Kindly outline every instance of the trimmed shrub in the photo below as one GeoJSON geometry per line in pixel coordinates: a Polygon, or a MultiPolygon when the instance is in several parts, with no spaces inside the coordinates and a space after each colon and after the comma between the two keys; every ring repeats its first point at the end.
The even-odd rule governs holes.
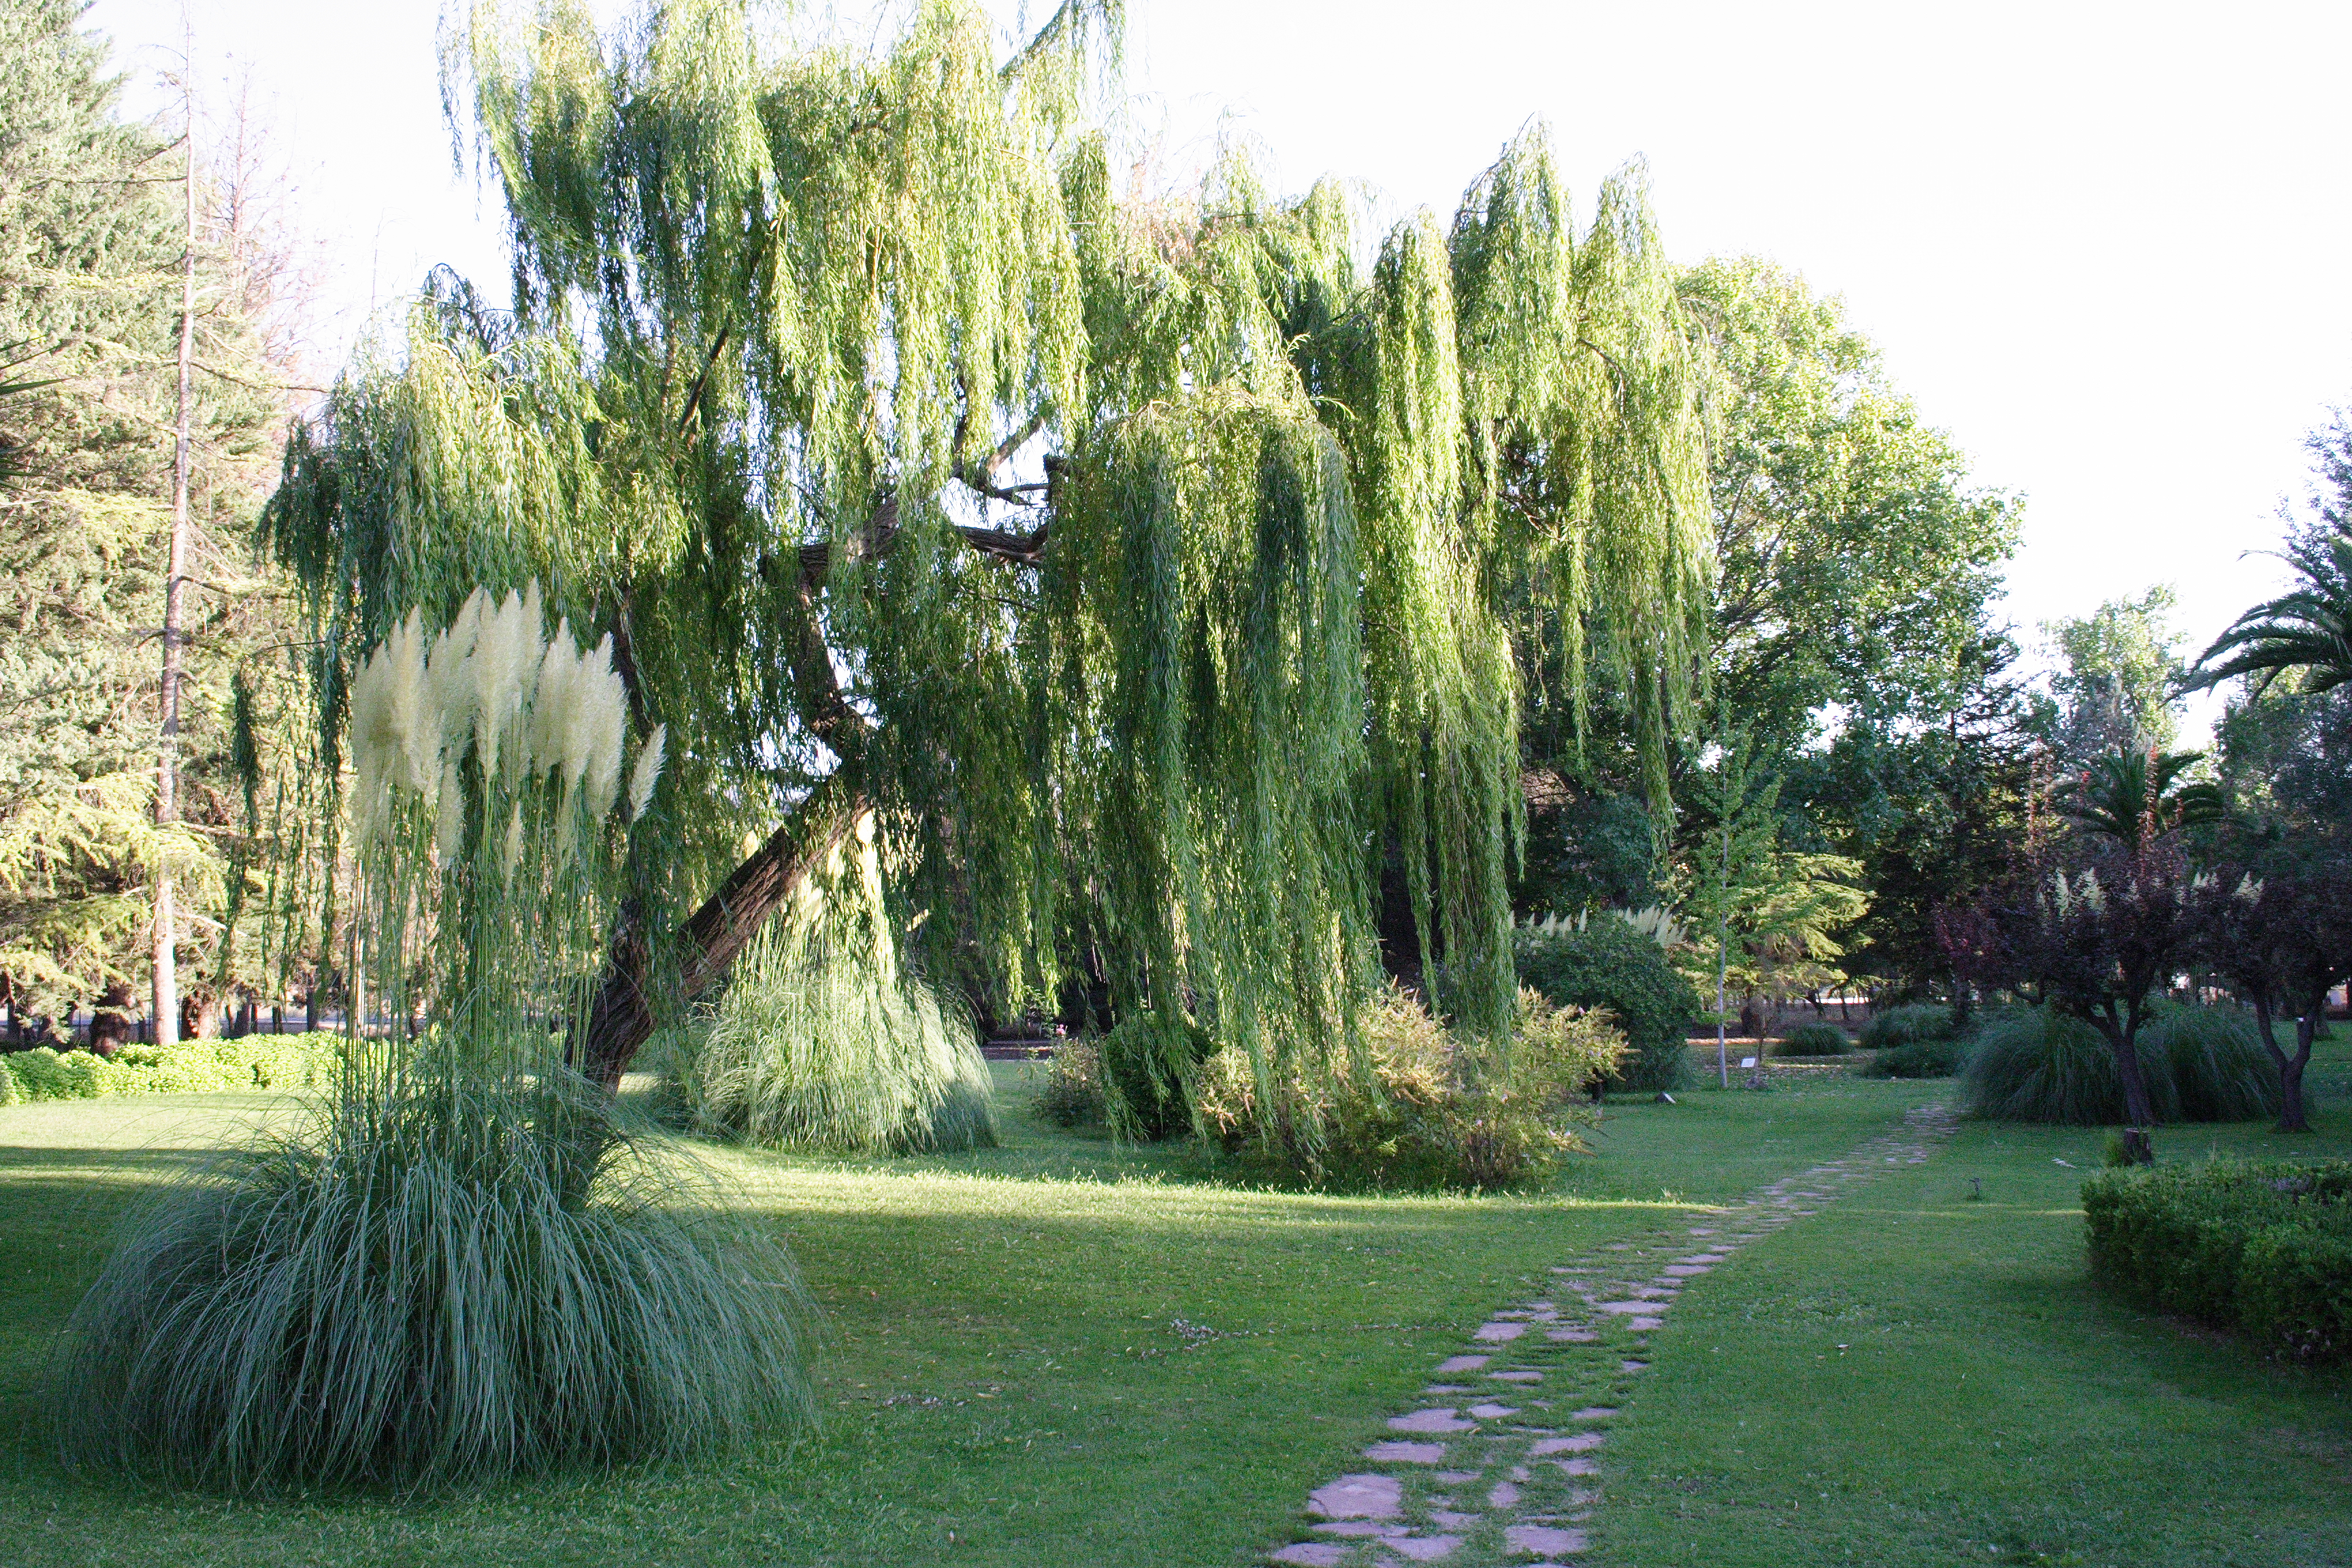
{"type": "MultiPolygon", "coordinates": [[[[2126,1119],[2121,1074],[2111,1045],[2087,1023],[2048,1009],[2023,1008],[1989,1018],[1969,1058],[1964,1096],[1968,1114],[1996,1120],[2080,1125],[2116,1125],[2126,1119]]],[[[2272,1114],[2276,1087],[2270,1065],[2248,1020],[2234,1008],[2166,1007],[2142,1028],[2140,1054],[2152,1108],[2159,1122],[2251,1120],[2272,1114]]]]}
{"type": "Polygon", "coordinates": [[[2084,1184],[2084,1197],[2092,1268],[2099,1280],[2149,1305],[2217,1325],[2242,1329],[2266,1353],[2303,1360],[2339,1359],[2352,1352],[2352,1161],[2315,1165],[2213,1160],[2205,1163],[2105,1171],[2084,1184]]]}
{"type": "Polygon", "coordinates": [[[1848,1051],[1850,1041],[1844,1031],[1835,1026],[1822,1022],[1808,1022],[1797,1026],[1786,1031],[1780,1043],[1777,1055],[1790,1056],[1839,1055],[1848,1051]]]}
{"type": "Polygon", "coordinates": [[[1057,1047],[1046,1066],[1044,1081],[1032,1105],[1038,1117],[1064,1129],[1103,1125],[1107,1121],[1107,1108],[1103,1088],[1101,1058],[1098,1047],[1089,1041],[1071,1040],[1057,1047]]]}
{"type": "Polygon", "coordinates": [[[1517,929],[1513,935],[1518,978],[1555,1006],[1604,1010],[1623,1036],[1628,1048],[1611,1079],[1611,1086],[1645,1093],[1681,1087],[1688,1077],[1686,1030],[1702,1010],[1699,997],[1687,980],[1675,970],[1657,942],[1624,920],[1591,919],[1580,931],[1561,921],[1517,929]]]}
{"type": "Polygon", "coordinates": [[[1892,1047],[1872,1053],[1868,1059],[1853,1069],[1863,1076],[1884,1079],[1920,1079],[1950,1077],[1959,1072],[1971,1055],[1968,1043],[1949,1038],[1928,1038],[1892,1047]]]}
{"type": "Polygon", "coordinates": [[[1368,1072],[1291,1073],[1276,1082],[1270,1106],[1245,1056],[1230,1049],[1212,1058],[1203,1069],[1200,1105],[1202,1125],[1228,1149],[1281,1161],[1320,1183],[1348,1187],[1490,1190],[1525,1185],[1549,1176],[1563,1154],[1587,1147],[1572,1130],[1593,1121],[1593,1111],[1579,1103],[1590,1082],[1612,1070],[1624,1047],[1622,1035],[1597,1012],[1554,1007],[1534,991],[1522,989],[1515,1038],[1507,1052],[1497,1052],[1453,1036],[1414,1000],[1391,988],[1360,1021],[1368,1072]]]}
{"type": "Polygon", "coordinates": [[[803,1350],[812,1318],[786,1256],[767,1235],[727,1217],[708,1176],[674,1152],[637,1142],[614,1122],[610,1097],[560,1068],[486,1084],[403,1073],[354,1073],[295,1131],[260,1133],[142,1206],[68,1326],[58,1365],[64,1451],[78,1467],[154,1468],[174,1480],[241,1491],[349,1486],[418,1488],[476,1483],[552,1467],[675,1457],[728,1443],[811,1411],[803,1350]]]}
{"type": "Polygon", "coordinates": [[[341,1036],[310,1034],[290,1037],[250,1036],[236,1040],[207,1039],[181,1042],[170,1047],[133,1045],[121,1047],[110,1059],[81,1048],[61,1052],[47,1047],[0,1056],[0,1104],[18,1100],[72,1100],[139,1093],[195,1093],[307,1089],[327,1082],[341,1058],[341,1036]]]}
{"type": "Polygon", "coordinates": [[[762,1145],[900,1153],[993,1147],[996,1142],[987,1068],[970,1021],[919,979],[835,935],[812,935],[775,923],[757,936],[737,959],[730,985],[713,1015],[680,1033],[665,1065],[690,1123],[704,1131],[762,1145]]]}
{"type": "Polygon", "coordinates": [[[1884,1049],[1931,1041],[1944,1041],[1955,1038],[1959,1032],[1952,1009],[1941,1004],[1910,1004],[1893,1007],[1874,1016],[1862,1033],[1859,1043],[1867,1049],[1884,1049]]]}

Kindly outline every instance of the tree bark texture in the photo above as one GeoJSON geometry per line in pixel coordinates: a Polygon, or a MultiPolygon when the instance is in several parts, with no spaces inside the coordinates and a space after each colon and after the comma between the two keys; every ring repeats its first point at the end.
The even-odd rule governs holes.
{"type": "MultiPolygon", "coordinates": [[[[819,784],[791,816],[684,923],[677,935],[677,1003],[689,1003],[720,977],[762,923],[850,835],[869,804],[854,783],[837,773],[819,784]]],[[[642,909],[632,899],[620,910],[590,1018],[577,1037],[572,1058],[584,1076],[612,1090],[656,1025],[652,951],[642,909]]]]}

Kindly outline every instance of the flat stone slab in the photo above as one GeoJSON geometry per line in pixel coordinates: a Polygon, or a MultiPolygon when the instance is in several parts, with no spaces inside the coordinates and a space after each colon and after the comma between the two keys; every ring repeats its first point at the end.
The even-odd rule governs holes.
{"type": "Polygon", "coordinates": [[[1597,1342],[1601,1337],[1595,1330],[1580,1327],[1565,1327],[1547,1330],[1547,1338],[1554,1342],[1586,1343],[1597,1342]]]}
{"type": "Polygon", "coordinates": [[[1483,1324],[1475,1331],[1474,1338],[1484,1342],[1506,1342],[1516,1339],[1526,1332],[1528,1326],[1525,1322],[1493,1321],[1483,1324]]]}
{"type": "Polygon", "coordinates": [[[1425,1397],[1449,1394],[1460,1394],[1473,1391],[1470,1385],[1445,1384],[1438,1384],[1426,1386],[1423,1391],[1425,1397]]]}
{"type": "Polygon", "coordinates": [[[1446,1445],[1436,1443],[1420,1443],[1399,1441],[1388,1441],[1372,1444],[1362,1451],[1364,1457],[1377,1462],[1424,1464],[1433,1465],[1443,1462],[1446,1445]]]}
{"type": "Polygon", "coordinates": [[[1606,1444],[1605,1435],[1599,1433],[1584,1433],[1566,1436],[1543,1438],[1534,1444],[1529,1451],[1532,1456],[1539,1458],[1562,1453],[1586,1453],[1596,1449],[1606,1444]]]}
{"type": "Polygon", "coordinates": [[[1475,1527],[1482,1521],[1483,1514],[1466,1513],[1439,1509],[1431,1509],[1428,1516],[1432,1521],[1445,1531],[1467,1530],[1475,1527]]]}
{"type": "Polygon", "coordinates": [[[1457,1355],[1447,1359],[1441,1363],[1435,1371],[1441,1373],[1450,1373],[1477,1370],[1486,1365],[1492,1358],[1485,1355],[1457,1355]]]}
{"type": "Polygon", "coordinates": [[[1423,1408],[1405,1415],[1390,1418],[1386,1425],[1392,1431],[1419,1434],[1449,1433],[1474,1429],[1475,1422],[1459,1419],[1454,1406],[1423,1408]]]}
{"type": "Polygon", "coordinates": [[[1648,1363],[1644,1361],[1631,1359],[1621,1361],[1621,1373],[1627,1374],[1638,1373],[1647,1369],[1648,1363]]]}
{"type": "Polygon", "coordinates": [[[1614,1315],[1633,1315],[1648,1313],[1655,1310],[1655,1303],[1648,1300],[1628,1300],[1598,1303],[1597,1310],[1603,1313],[1614,1315]]]}
{"type": "Polygon", "coordinates": [[[1462,1542],[1457,1536],[1441,1534],[1425,1537],[1402,1536],[1387,1539],[1383,1543],[1388,1549],[1409,1560],[1423,1562],[1438,1561],[1451,1554],[1462,1542]]]}
{"type": "Polygon", "coordinates": [[[1577,1458],[1569,1459],[1552,1461],[1566,1475],[1572,1477],[1584,1477],[1599,1474],[1598,1463],[1590,1458],[1577,1458]]]}
{"type": "Polygon", "coordinates": [[[1489,1402],[1472,1405],[1468,1411],[1471,1415],[1482,1420],[1506,1418],[1518,1414],[1517,1408],[1489,1402]]]}
{"type": "Polygon", "coordinates": [[[1686,1279],[1704,1275],[1711,1271],[1712,1264],[1676,1264],[1668,1266],[1660,1271],[1664,1277],[1676,1279],[1686,1279]]]}
{"type": "Polygon", "coordinates": [[[1603,1406],[1591,1406],[1575,1411],[1573,1418],[1579,1420],[1601,1420],[1612,1418],[1618,1415],[1619,1411],[1616,1407],[1603,1406]]]}
{"type": "Polygon", "coordinates": [[[1515,1550],[1539,1556],[1550,1556],[1580,1552],[1587,1549],[1587,1532],[1580,1529],[1538,1525],[1520,1525],[1507,1528],[1505,1532],[1506,1542],[1515,1550]]]}
{"type": "Polygon", "coordinates": [[[1540,1383],[1545,1375],[1541,1372],[1530,1370],[1511,1370],[1486,1374],[1489,1379],[1517,1384],[1532,1384],[1540,1383]]]}
{"type": "Polygon", "coordinates": [[[1328,1520],[1395,1518],[1401,1511],[1402,1483],[1385,1475],[1358,1473],[1346,1475],[1309,1494],[1308,1510],[1328,1520]]]}
{"type": "Polygon", "coordinates": [[[1490,1507],[1499,1509],[1514,1507],[1517,1502],[1519,1498],[1519,1488],[1511,1481],[1498,1482],[1487,1493],[1487,1500],[1490,1507]]]}
{"type": "Polygon", "coordinates": [[[1451,1484],[1459,1484],[1476,1480],[1482,1476],[1483,1471],[1468,1470],[1441,1470],[1436,1473],[1435,1479],[1451,1484]]]}
{"type": "Polygon", "coordinates": [[[1645,1331],[1656,1330],[1663,1326],[1664,1319],[1654,1316],[1647,1317],[1633,1317],[1627,1320],[1628,1327],[1637,1331],[1645,1331]]]}
{"type": "Polygon", "coordinates": [[[1269,1561],[1296,1565],[1299,1568],[1337,1568],[1351,1548],[1332,1542],[1312,1542],[1293,1544],[1269,1553],[1269,1561]]]}

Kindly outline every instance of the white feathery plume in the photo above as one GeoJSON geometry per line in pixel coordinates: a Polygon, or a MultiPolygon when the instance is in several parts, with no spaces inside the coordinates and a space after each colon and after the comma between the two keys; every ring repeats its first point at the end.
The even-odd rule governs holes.
{"type": "Polygon", "coordinates": [[[405,783],[419,795],[435,786],[438,729],[425,712],[425,637],[420,611],[413,608],[405,621],[386,638],[382,651],[391,662],[386,690],[385,732],[404,761],[405,783]]]}
{"type": "Polygon", "coordinates": [[[520,702],[518,678],[526,632],[521,622],[520,595],[510,592],[502,604],[484,608],[480,631],[468,668],[472,678],[476,747],[485,782],[497,777],[502,743],[520,702]]]}
{"type": "Polygon", "coordinates": [[[353,778],[352,807],[357,843],[362,849],[372,843],[383,815],[380,804],[390,784],[386,775],[387,739],[384,733],[385,679],[391,664],[378,652],[369,654],[353,675],[350,693],[350,750],[353,778]]]}
{"type": "Polygon", "coordinates": [[[563,761],[570,712],[576,701],[572,688],[575,661],[572,654],[568,623],[560,622],[554,636],[546,645],[539,661],[529,722],[529,759],[527,773],[553,772],[563,761]]]}
{"type": "Polygon", "coordinates": [[[628,797],[631,823],[641,819],[647,809],[662,772],[666,742],[666,727],[657,725],[637,753],[630,777],[628,797]]]}
{"type": "Polygon", "coordinates": [[[505,837],[501,860],[502,877],[509,885],[521,857],[523,847],[523,834],[520,807],[519,804],[514,810],[505,837]]]}
{"type": "Polygon", "coordinates": [[[613,639],[609,632],[589,656],[586,685],[590,693],[585,769],[590,820],[601,822],[613,807],[619,784],[626,730],[626,691],[613,665],[613,639]]]}

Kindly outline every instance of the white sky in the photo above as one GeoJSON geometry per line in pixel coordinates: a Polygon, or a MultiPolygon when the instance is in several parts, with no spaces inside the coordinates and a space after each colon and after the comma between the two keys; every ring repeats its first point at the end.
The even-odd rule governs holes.
{"type": "MultiPolygon", "coordinates": [[[[1880,342],[1893,377],[1970,454],[1978,480],[2025,495],[2025,546],[2012,567],[2008,611],[2022,628],[2160,581],[2174,584],[2195,647],[2282,581],[2275,562],[2241,556],[2277,542],[2277,503],[2304,490],[2303,434],[2352,395],[2352,178],[2339,70],[2352,53],[2352,5],[2251,1],[2231,5],[1704,0],[1625,5],[1300,0],[1130,0],[1129,83],[1138,124],[1160,130],[1177,164],[1201,162],[1223,122],[1263,146],[1286,189],[1330,171],[1370,180],[1395,212],[1427,204],[1443,211],[1529,115],[1548,118],[1580,201],[1625,158],[1647,157],[1665,240],[1679,257],[1754,251],[1802,272],[1880,342]]],[[[345,342],[373,304],[403,298],[432,263],[447,261],[500,298],[506,275],[494,202],[454,178],[435,78],[438,1],[187,0],[204,81],[241,61],[304,172],[303,210],[330,246],[331,342],[345,342]]],[[[98,0],[85,24],[111,34],[134,80],[150,84],[181,38],[180,0],[98,0]]]]}

